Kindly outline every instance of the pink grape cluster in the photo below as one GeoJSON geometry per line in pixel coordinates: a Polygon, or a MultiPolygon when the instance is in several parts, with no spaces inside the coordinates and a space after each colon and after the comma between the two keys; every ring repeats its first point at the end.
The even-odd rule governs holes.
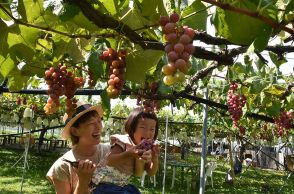
{"type": "Polygon", "coordinates": [[[75,77],[73,73],[70,71],[68,71],[66,66],[60,65],[57,67],[52,67],[48,70],[45,71],[45,77],[46,83],[48,86],[48,93],[49,97],[47,101],[47,103],[44,107],[44,110],[46,114],[54,114],[57,110],[58,107],[60,107],[60,96],[61,96],[65,95],[67,99],[66,100],[66,111],[68,115],[72,115],[76,106],[76,100],[73,98],[76,91],[76,90],[84,85],[84,81],[83,77],[75,77]]]}
{"type": "Polygon", "coordinates": [[[244,136],[246,132],[246,128],[243,126],[239,126],[239,134],[242,136],[244,136]]]}
{"type": "Polygon", "coordinates": [[[279,113],[281,114],[278,117],[274,118],[275,123],[277,127],[277,133],[280,137],[284,135],[288,136],[289,130],[292,127],[293,123],[293,117],[292,112],[288,111],[289,112],[285,111],[279,113]]]}
{"type": "Polygon", "coordinates": [[[167,43],[165,47],[165,51],[167,54],[169,64],[164,65],[162,68],[162,72],[165,76],[164,75],[163,82],[167,85],[172,85],[178,82],[182,82],[185,80],[185,76],[188,72],[189,68],[191,67],[191,63],[189,61],[190,56],[194,53],[195,49],[192,43],[193,37],[195,36],[195,32],[193,29],[186,26],[182,26],[179,22],[180,17],[177,13],[173,13],[169,17],[165,16],[161,16],[159,22],[162,27],[167,43]]]}
{"type": "Polygon", "coordinates": [[[111,48],[107,48],[109,49],[104,51],[100,57],[101,60],[106,61],[109,67],[109,75],[108,86],[106,90],[109,97],[112,98],[117,98],[120,94],[124,84],[125,83],[124,76],[126,69],[125,70],[126,65],[125,60],[127,53],[125,50],[116,51],[111,48]]]}
{"type": "Polygon", "coordinates": [[[147,151],[152,149],[154,142],[154,140],[152,139],[143,139],[137,147],[137,149],[139,149],[147,151]]]}
{"type": "Polygon", "coordinates": [[[236,92],[238,87],[237,83],[236,82],[232,82],[230,86],[230,88],[228,92],[227,98],[228,110],[232,118],[234,127],[238,128],[238,122],[243,114],[242,109],[245,106],[246,102],[246,97],[243,95],[241,95],[236,92]]]}
{"type": "Polygon", "coordinates": [[[265,123],[262,128],[260,132],[260,138],[261,140],[272,141],[273,137],[272,132],[268,130],[268,125],[265,123]]]}
{"type": "Polygon", "coordinates": [[[149,96],[153,96],[157,94],[158,86],[158,82],[152,82],[149,86],[149,83],[147,82],[145,82],[143,89],[140,91],[138,96],[137,97],[137,106],[142,106],[143,104],[144,112],[148,112],[150,113],[155,112],[159,112],[160,108],[160,101],[151,99],[142,99],[141,95],[142,96],[144,95],[149,96]]]}

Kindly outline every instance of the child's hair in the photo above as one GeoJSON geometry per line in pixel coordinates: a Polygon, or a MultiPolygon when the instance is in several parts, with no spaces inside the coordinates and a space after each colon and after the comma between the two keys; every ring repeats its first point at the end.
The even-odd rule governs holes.
{"type": "MultiPolygon", "coordinates": [[[[94,117],[99,117],[98,113],[94,110],[93,110],[91,111],[90,111],[86,113],[76,120],[72,125],[72,127],[78,128],[80,125],[81,124],[85,122],[91,118],[94,117]]],[[[79,141],[79,137],[76,136],[71,133],[70,132],[70,137],[72,145],[76,145],[79,141]]]]}
{"type": "Polygon", "coordinates": [[[158,123],[158,119],[155,113],[151,112],[144,112],[144,109],[141,107],[137,107],[139,108],[134,108],[132,112],[130,114],[126,122],[125,123],[125,131],[128,133],[132,140],[134,139],[134,136],[135,130],[137,126],[138,122],[140,118],[145,118],[152,119],[156,121],[156,126],[155,131],[154,140],[156,140],[158,133],[159,128],[158,123]]]}

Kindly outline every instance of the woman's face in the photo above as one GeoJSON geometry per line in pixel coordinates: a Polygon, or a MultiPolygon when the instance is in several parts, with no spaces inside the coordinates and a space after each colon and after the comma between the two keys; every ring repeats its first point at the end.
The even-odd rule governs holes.
{"type": "Polygon", "coordinates": [[[100,143],[100,141],[101,131],[103,127],[101,119],[98,117],[94,117],[92,116],[86,121],[80,124],[76,131],[79,138],[79,144],[87,144],[96,145],[100,143]]]}
{"type": "Polygon", "coordinates": [[[138,121],[138,123],[134,133],[134,142],[136,145],[140,143],[142,140],[143,139],[154,139],[156,127],[156,121],[152,119],[146,118],[140,118],[138,121]]]}

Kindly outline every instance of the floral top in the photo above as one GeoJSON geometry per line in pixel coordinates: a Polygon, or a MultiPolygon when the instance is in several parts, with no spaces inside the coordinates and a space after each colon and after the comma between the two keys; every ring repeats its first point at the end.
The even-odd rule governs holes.
{"type": "MultiPolygon", "coordinates": [[[[121,186],[127,185],[130,177],[133,173],[134,166],[130,169],[119,169],[112,167],[106,165],[106,160],[105,160],[101,162],[100,162],[98,166],[94,172],[92,179],[92,182],[97,185],[100,183],[110,183],[121,186]]],[[[134,144],[131,139],[128,135],[112,135],[110,138],[111,146],[118,145],[124,150],[126,150],[132,147],[133,147],[134,144]]]]}
{"type": "Polygon", "coordinates": [[[61,181],[69,182],[70,184],[72,194],[75,189],[77,185],[78,177],[73,167],[67,162],[62,159],[66,159],[72,161],[83,160],[88,159],[94,162],[94,163],[98,163],[106,157],[110,151],[110,145],[108,144],[101,144],[101,143],[97,145],[97,149],[95,153],[91,156],[87,157],[81,156],[76,153],[72,149],[67,152],[57,160],[55,162],[48,171],[46,176],[49,181],[52,182],[53,178],[57,179],[61,181]]]}

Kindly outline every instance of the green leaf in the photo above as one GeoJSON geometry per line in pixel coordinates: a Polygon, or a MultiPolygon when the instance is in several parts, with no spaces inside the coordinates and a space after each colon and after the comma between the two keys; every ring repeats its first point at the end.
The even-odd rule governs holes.
{"type": "Polygon", "coordinates": [[[4,77],[5,77],[13,70],[15,66],[15,63],[11,58],[9,54],[5,57],[4,57],[0,55],[0,72],[3,76],[4,77]]]}
{"type": "Polygon", "coordinates": [[[269,52],[270,60],[271,58],[272,62],[277,66],[275,67],[279,67],[283,64],[287,62],[288,61],[284,58],[285,57],[281,58],[275,54],[271,52],[269,52]]]}
{"type": "Polygon", "coordinates": [[[138,83],[143,83],[145,79],[146,74],[149,70],[151,68],[157,64],[164,53],[163,51],[153,50],[138,50],[140,51],[135,51],[129,54],[126,58],[126,74],[125,76],[126,80],[132,81],[138,83]]]}
{"type": "Polygon", "coordinates": [[[245,80],[244,83],[249,83],[250,85],[249,89],[249,93],[254,94],[259,94],[267,85],[267,83],[258,76],[253,76],[255,77],[251,77],[245,80]]]}
{"type": "Polygon", "coordinates": [[[65,21],[67,21],[73,19],[80,11],[79,7],[77,5],[73,4],[66,4],[68,3],[64,4],[62,11],[61,11],[59,16],[60,20],[64,22],[65,21]]]}
{"type": "Polygon", "coordinates": [[[281,106],[280,102],[274,101],[270,104],[272,105],[267,107],[266,108],[267,113],[271,116],[278,116],[280,112],[281,106]]]}
{"type": "Polygon", "coordinates": [[[182,24],[185,25],[186,25],[194,29],[205,30],[206,32],[206,26],[208,14],[206,8],[206,6],[200,1],[194,1],[192,4],[184,9],[181,16],[182,18],[186,16],[196,12],[198,14],[195,14],[183,20],[182,19],[182,24]]]}
{"type": "Polygon", "coordinates": [[[9,46],[7,40],[8,35],[9,31],[9,29],[5,23],[0,19],[0,43],[1,41],[0,46],[0,55],[4,56],[4,58],[7,54],[8,48],[9,46]]]}
{"type": "MultiPolygon", "coordinates": [[[[264,30],[269,28],[269,26],[263,22],[254,18],[241,14],[229,11],[224,10],[220,8],[217,8],[213,18],[212,19],[218,35],[220,35],[225,38],[232,42],[237,44],[250,45],[256,38],[258,36],[264,32],[264,30]]],[[[234,7],[240,8],[252,11],[256,11],[259,6],[249,1],[239,1],[234,4],[234,7]]],[[[266,17],[269,17],[267,9],[261,13],[266,17]]],[[[259,43],[258,46],[259,46],[264,44],[259,43]]],[[[264,42],[264,40],[259,42],[264,42]]]]}
{"type": "Polygon", "coordinates": [[[289,12],[294,10],[294,0],[290,0],[286,7],[285,12],[285,14],[289,13],[289,12]]]}
{"type": "MultiPolygon", "coordinates": [[[[11,9],[10,7],[11,1],[9,0],[0,0],[0,3],[5,10],[12,15],[11,9]]],[[[1,9],[0,10],[0,18],[3,18],[1,19],[8,21],[12,19],[1,9]]],[[[1,20],[0,22],[2,22],[1,20]]]]}
{"type": "Polygon", "coordinates": [[[274,85],[272,85],[268,87],[263,90],[266,94],[267,93],[274,95],[278,97],[281,97],[285,91],[285,88],[280,86],[281,85],[272,84],[274,85]]]}
{"type": "Polygon", "coordinates": [[[101,96],[102,107],[104,112],[104,116],[107,118],[109,117],[111,108],[110,98],[108,96],[106,90],[105,90],[101,93],[100,98],[101,96]]]}
{"type": "Polygon", "coordinates": [[[149,25],[151,24],[150,21],[149,21],[142,16],[138,9],[134,8],[126,14],[122,19],[121,21],[125,23],[127,25],[132,29],[136,29],[141,28],[147,25],[149,25]],[[137,19],[134,19],[135,18],[137,19]]]}
{"type": "Polygon", "coordinates": [[[82,48],[80,48],[80,44],[75,39],[71,39],[71,38],[58,35],[55,35],[54,39],[53,37],[54,43],[54,47],[53,51],[54,57],[54,61],[58,61],[66,54],[68,54],[72,59],[75,63],[76,63],[80,62],[84,60],[84,56],[82,54],[82,48]]]}
{"type": "Polygon", "coordinates": [[[157,90],[159,94],[164,94],[162,95],[170,94],[172,91],[171,87],[165,85],[161,79],[158,83],[158,89],[157,90]]]}
{"type": "Polygon", "coordinates": [[[117,9],[118,1],[119,0],[100,0],[100,1],[111,15],[116,15],[118,12],[118,7],[117,9]]]}
{"type": "Polygon", "coordinates": [[[294,109],[294,93],[293,93],[288,96],[286,98],[287,103],[286,104],[286,109],[291,110],[289,109],[294,109]]]}
{"type": "Polygon", "coordinates": [[[255,50],[259,52],[263,51],[267,45],[270,38],[272,32],[272,28],[270,26],[266,26],[263,30],[256,38],[253,43],[255,50]]]}
{"type": "Polygon", "coordinates": [[[98,78],[100,78],[104,76],[105,71],[106,67],[104,63],[99,59],[99,53],[96,51],[92,51],[86,61],[86,62],[89,67],[89,68],[93,73],[93,80],[96,82],[98,78]]]}
{"type": "Polygon", "coordinates": [[[41,15],[42,15],[44,11],[43,6],[43,0],[19,0],[18,3],[18,11],[22,18],[22,20],[27,21],[25,22],[31,23],[41,15]]]}
{"type": "Polygon", "coordinates": [[[11,72],[8,77],[8,85],[9,91],[14,92],[18,91],[26,87],[27,86],[27,82],[29,79],[29,77],[25,76],[22,75],[20,71],[16,66],[11,72]]]}

